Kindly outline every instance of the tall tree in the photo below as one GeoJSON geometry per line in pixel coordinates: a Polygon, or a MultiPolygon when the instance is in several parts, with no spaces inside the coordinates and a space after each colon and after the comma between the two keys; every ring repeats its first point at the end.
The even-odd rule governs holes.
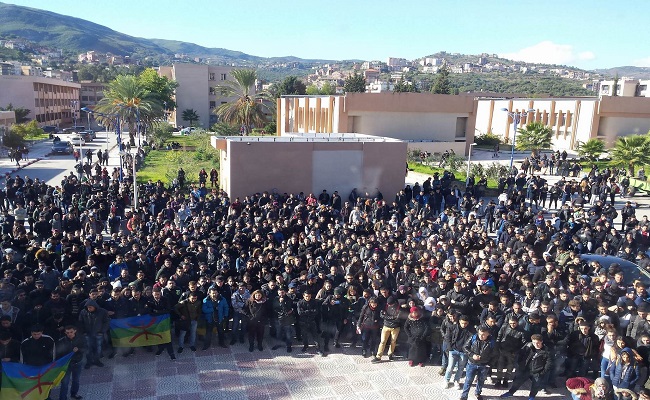
{"type": "Polygon", "coordinates": [[[193,121],[197,121],[200,118],[197,112],[193,109],[187,109],[182,112],[182,119],[189,122],[189,126],[193,126],[193,121]]]}
{"type": "Polygon", "coordinates": [[[448,67],[445,63],[437,72],[435,81],[433,86],[431,90],[433,93],[440,94],[452,94],[452,90],[449,76],[450,72],[448,67]]]}
{"type": "Polygon", "coordinates": [[[343,91],[347,93],[352,92],[357,92],[362,93],[366,91],[366,82],[364,76],[356,72],[354,74],[349,76],[345,79],[343,91]]]}
{"type": "Polygon", "coordinates": [[[264,124],[264,112],[265,106],[263,102],[265,95],[254,93],[254,87],[257,76],[255,70],[243,69],[234,69],[231,74],[234,80],[225,81],[224,84],[216,86],[215,91],[225,97],[234,97],[232,101],[223,104],[215,109],[215,113],[219,116],[220,120],[229,124],[243,126],[245,135],[249,133],[252,125],[258,126],[264,124]]]}
{"type": "Polygon", "coordinates": [[[174,100],[174,90],[178,87],[178,83],[158,74],[156,70],[152,68],[148,68],[138,75],[138,79],[145,89],[149,91],[156,100],[158,104],[162,104],[166,110],[172,110],[176,108],[176,104],[174,100]]]}
{"type": "Polygon", "coordinates": [[[527,150],[531,151],[535,154],[538,154],[541,149],[548,149],[551,147],[552,139],[552,129],[540,122],[535,121],[529,123],[524,127],[518,129],[518,134],[516,138],[516,148],[520,150],[527,150]]]}
{"type": "Polygon", "coordinates": [[[298,77],[294,76],[288,76],[281,82],[277,85],[277,89],[275,90],[275,94],[278,98],[283,95],[306,95],[306,86],[298,77]]]}
{"type": "Polygon", "coordinates": [[[646,166],[650,165],[650,139],[648,135],[629,135],[629,136],[618,137],[614,147],[610,150],[613,165],[627,168],[630,176],[634,176],[636,167],[642,168],[646,166]]]}
{"type": "Polygon", "coordinates": [[[131,146],[135,146],[135,127],[138,120],[147,127],[152,123],[161,115],[163,106],[158,101],[155,95],[144,87],[136,76],[130,75],[118,75],[115,79],[108,84],[107,88],[104,92],[104,97],[100,100],[95,108],[96,111],[106,114],[119,114],[121,121],[127,123],[131,146]]]}

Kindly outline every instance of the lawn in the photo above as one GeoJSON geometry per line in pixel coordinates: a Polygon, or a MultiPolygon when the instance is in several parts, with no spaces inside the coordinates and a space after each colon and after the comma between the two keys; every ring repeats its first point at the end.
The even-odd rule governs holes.
{"type": "Polygon", "coordinates": [[[159,180],[168,185],[176,178],[178,169],[182,166],[186,174],[186,181],[189,183],[198,183],[198,173],[203,168],[209,173],[212,168],[219,170],[219,151],[213,148],[210,144],[209,135],[202,134],[192,135],[185,136],[173,136],[168,142],[176,142],[181,145],[181,149],[177,150],[149,150],[144,160],[144,166],[137,172],[137,179],[139,183],[144,183],[151,179],[154,183],[159,180]],[[188,151],[182,149],[190,146],[193,149],[188,151]]]}
{"type": "MultiPolygon", "coordinates": [[[[437,171],[441,177],[445,169],[443,168],[433,167],[419,163],[409,162],[408,165],[409,170],[420,173],[426,174],[432,176],[437,171]]],[[[454,173],[456,180],[464,185],[467,177],[466,171],[458,171],[454,173]]],[[[498,182],[492,178],[488,178],[488,188],[497,188],[498,182]]],[[[474,179],[478,182],[478,177],[474,179]]]]}

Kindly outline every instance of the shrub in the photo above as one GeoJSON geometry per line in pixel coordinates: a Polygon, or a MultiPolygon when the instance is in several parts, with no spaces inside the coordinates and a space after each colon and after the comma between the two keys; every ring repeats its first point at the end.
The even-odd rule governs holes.
{"type": "Polygon", "coordinates": [[[490,132],[488,132],[488,133],[477,136],[474,141],[477,145],[492,146],[503,143],[501,137],[494,134],[490,132]]]}
{"type": "Polygon", "coordinates": [[[240,134],[239,129],[236,128],[228,124],[223,122],[221,122],[214,124],[210,129],[211,131],[216,133],[217,135],[226,136],[237,136],[240,134]]]}
{"type": "Polygon", "coordinates": [[[264,131],[268,134],[275,134],[277,129],[277,126],[275,122],[271,122],[264,126],[264,131]]]}

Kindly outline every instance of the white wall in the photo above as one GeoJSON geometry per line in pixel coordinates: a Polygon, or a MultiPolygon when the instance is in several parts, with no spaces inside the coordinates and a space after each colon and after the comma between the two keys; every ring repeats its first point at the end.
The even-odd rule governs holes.
{"type": "Polygon", "coordinates": [[[600,120],[598,136],[604,136],[608,147],[612,146],[616,140],[617,136],[622,136],[634,134],[647,134],[650,130],[650,118],[609,117],[601,117],[600,120]]]}

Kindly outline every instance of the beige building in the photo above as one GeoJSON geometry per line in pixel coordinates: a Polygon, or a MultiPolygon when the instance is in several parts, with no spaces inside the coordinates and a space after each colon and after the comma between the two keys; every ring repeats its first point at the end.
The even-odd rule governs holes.
{"type": "Polygon", "coordinates": [[[212,137],[212,145],[220,150],[220,186],[230,195],[232,199],[263,191],[285,193],[314,193],[317,197],[325,188],[330,194],[337,190],[345,200],[352,189],[357,188],[359,193],[374,195],[379,190],[389,199],[404,187],[405,165],[407,146],[405,142],[395,139],[353,134],[301,134],[278,137],[212,137]]]}
{"type": "Polygon", "coordinates": [[[5,106],[10,103],[17,107],[23,107],[31,111],[28,117],[35,120],[41,125],[54,125],[63,127],[72,125],[74,117],[80,118],[79,111],[80,107],[79,100],[80,84],[51,78],[35,76],[10,76],[0,76],[0,105],[5,106]]]}
{"type": "Polygon", "coordinates": [[[599,92],[600,96],[605,96],[638,97],[650,97],[650,91],[648,91],[648,85],[650,84],[650,80],[640,80],[628,78],[622,78],[617,81],[609,80],[599,82],[599,92]]]}
{"type": "Polygon", "coordinates": [[[619,136],[634,134],[644,134],[650,131],[650,99],[639,97],[604,97],[600,98],[554,98],[484,99],[478,100],[476,123],[476,135],[491,132],[511,142],[513,134],[512,118],[501,109],[505,108],[512,112],[521,112],[531,109],[536,110],[522,117],[520,126],[532,121],[540,121],[553,129],[553,148],[561,150],[577,150],[579,144],[594,138],[603,140],[607,147],[612,147],[619,136]]]}
{"type": "Polygon", "coordinates": [[[16,123],[15,115],[15,111],[0,111],[0,137],[2,137],[5,133],[9,131],[9,129],[12,125],[16,123]]]}
{"type": "Polygon", "coordinates": [[[169,115],[169,122],[178,127],[183,126],[188,126],[189,122],[182,119],[183,110],[194,109],[199,116],[199,121],[194,122],[197,126],[208,128],[217,122],[217,116],[213,112],[216,107],[232,99],[222,97],[215,92],[214,87],[232,79],[231,75],[232,67],[222,66],[211,66],[203,64],[190,64],[178,63],[171,66],[159,67],[158,72],[160,76],[164,76],[179,83],[175,93],[175,99],[177,106],[169,115]]]}
{"type": "Polygon", "coordinates": [[[441,152],[450,149],[464,154],[466,143],[473,142],[476,107],[476,102],[472,96],[452,96],[427,93],[387,93],[349,93],[339,96],[284,96],[278,100],[278,131],[281,136],[287,133],[336,133],[347,132],[394,138],[408,142],[408,147],[434,152],[441,152]]]}
{"type": "Polygon", "coordinates": [[[576,150],[580,144],[592,138],[603,139],[610,148],[619,136],[633,134],[646,134],[650,129],[650,98],[638,97],[532,98],[486,98],[469,95],[440,95],[425,93],[349,93],[341,96],[284,96],[278,100],[278,133],[331,133],[348,132],[395,138],[408,142],[409,148],[437,152],[453,149],[457,153],[466,153],[468,144],[473,142],[475,136],[490,132],[502,137],[509,143],[512,139],[512,120],[503,109],[513,112],[519,112],[530,109],[535,110],[522,118],[521,125],[529,121],[540,121],[553,129],[553,148],[561,150],[576,150]]]}

